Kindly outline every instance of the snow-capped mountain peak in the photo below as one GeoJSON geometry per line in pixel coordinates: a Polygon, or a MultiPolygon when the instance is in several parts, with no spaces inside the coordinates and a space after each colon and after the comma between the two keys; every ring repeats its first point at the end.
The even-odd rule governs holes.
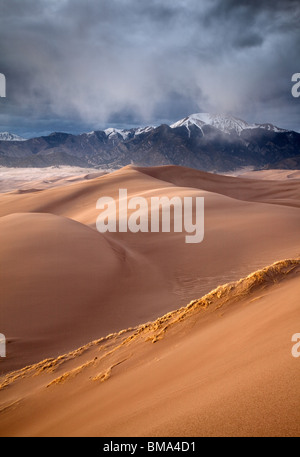
{"type": "Polygon", "coordinates": [[[193,125],[197,127],[202,130],[203,125],[210,125],[225,133],[231,134],[229,133],[236,132],[239,136],[243,130],[248,129],[255,129],[259,128],[269,130],[276,132],[282,132],[286,131],[275,126],[271,124],[250,124],[243,120],[233,116],[224,114],[196,113],[176,122],[169,127],[176,128],[184,126],[190,131],[189,128],[193,125]]]}
{"type": "Polygon", "coordinates": [[[122,136],[123,140],[127,139],[129,134],[130,134],[130,131],[126,130],[122,130],[115,128],[108,128],[104,130],[105,133],[108,138],[111,139],[119,134],[120,135],[122,136]]]}
{"type": "Polygon", "coordinates": [[[25,141],[27,140],[17,135],[7,132],[3,132],[1,133],[0,134],[0,141],[25,141]]]}
{"type": "MultiPolygon", "coordinates": [[[[140,135],[144,133],[148,133],[156,127],[150,126],[145,126],[147,127],[142,127],[127,129],[120,129],[112,127],[111,128],[107,128],[103,131],[105,134],[107,139],[110,140],[115,140],[121,137],[123,141],[127,140],[140,135]]],[[[97,134],[97,131],[89,131],[91,132],[81,134],[81,135],[85,135],[89,137],[91,137],[97,134]]]]}
{"type": "Polygon", "coordinates": [[[152,130],[154,128],[150,126],[145,126],[147,127],[143,127],[132,129],[131,130],[125,129],[121,130],[116,128],[108,128],[104,130],[104,131],[108,138],[112,138],[118,134],[122,136],[123,140],[125,140],[132,136],[136,136],[142,134],[142,133],[146,133],[152,130]]]}
{"type": "Polygon", "coordinates": [[[196,113],[189,116],[171,125],[171,128],[175,128],[179,127],[184,126],[189,129],[190,126],[194,125],[201,129],[205,125],[210,125],[220,130],[225,133],[230,133],[234,131],[238,134],[240,134],[242,130],[252,127],[246,122],[233,116],[221,114],[200,113],[196,113]]]}

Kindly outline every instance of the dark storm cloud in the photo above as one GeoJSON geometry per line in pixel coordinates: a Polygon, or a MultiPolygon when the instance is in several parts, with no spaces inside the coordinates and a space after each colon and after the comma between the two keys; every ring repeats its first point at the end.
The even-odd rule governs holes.
{"type": "Polygon", "coordinates": [[[149,2],[137,0],[0,0],[0,71],[7,77],[7,99],[0,102],[0,130],[26,131],[73,130],[102,127],[109,123],[124,125],[166,122],[175,120],[196,111],[230,112],[251,121],[276,123],[284,127],[298,128],[299,101],[291,97],[291,75],[299,70],[299,31],[300,9],[298,0],[272,1],[263,0],[248,2],[232,0],[153,0],[149,2]]]}

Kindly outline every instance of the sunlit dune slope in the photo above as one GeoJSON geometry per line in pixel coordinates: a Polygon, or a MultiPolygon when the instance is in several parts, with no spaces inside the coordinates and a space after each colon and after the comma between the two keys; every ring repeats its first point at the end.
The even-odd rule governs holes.
{"type": "Polygon", "coordinates": [[[0,395],[1,402],[0,433],[5,436],[79,436],[298,436],[300,431],[300,407],[299,360],[291,356],[291,336],[299,330],[297,326],[299,321],[300,261],[291,259],[275,263],[236,282],[223,285],[191,303],[156,320],[97,340],[70,353],[32,365],[1,378],[0,395]]]}

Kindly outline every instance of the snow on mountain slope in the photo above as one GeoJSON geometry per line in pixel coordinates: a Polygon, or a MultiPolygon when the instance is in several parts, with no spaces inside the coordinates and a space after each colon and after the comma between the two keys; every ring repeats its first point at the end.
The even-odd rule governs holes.
{"type": "Polygon", "coordinates": [[[230,115],[218,114],[201,113],[197,113],[189,116],[176,122],[169,127],[176,128],[184,126],[190,131],[190,127],[194,125],[200,129],[203,133],[202,127],[205,125],[210,125],[220,130],[225,133],[232,133],[234,130],[239,136],[243,130],[248,129],[255,129],[260,128],[277,132],[282,132],[286,131],[275,126],[271,124],[249,124],[245,121],[230,115]]]}
{"type": "Polygon", "coordinates": [[[155,128],[152,126],[148,126],[146,127],[141,127],[136,129],[134,134],[136,135],[134,136],[149,132],[155,128]]]}
{"type": "Polygon", "coordinates": [[[109,128],[104,130],[104,131],[108,138],[112,138],[118,134],[122,136],[123,140],[125,140],[129,138],[130,134],[136,136],[145,133],[149,132],[154,128],[150,126],[145,126],[147,127],[142,127],[130,130],[126,129],[121,130],[116,128],[109,128]]]}
{"type": "Polygon", "coordinates": [[[119,134],[120,135],[122,136],[123,140],[127,139],[130,133],[130,131],[128,130],[122,130],[114,128],[108,128],[104,130],[104,131],[108,138],[111,139],[119,134]]]}
{"type": "Polygon", "coordinates": [[[27,140],[17,135],[7,132],[3,132],[1,133],[0,134],[0,141],[25,141],[27,140]]]}
{"type": "MultiPolygon", "coordinates": [[[[128,129],[108,128],[104,130],[106,137],[110,140],[116,139],[116,137],[121,136],[123,140],[126,140],[135,136],[141,135],[141,134],[150,132],[150,131],[154,129],[154,127],[150,126],[145,126],[147,127],[143,127],[128,129]]],[[[96,131],[92,131],[87,133],[81,134],[84,135],[91,136],[95,135],[96,131]]]]}
{"type": "MultiPolygon", "coordinates": [[[[221,114],[199,113],[195,113],[170,125],[171,128],[186,127],[190,135],[190,127],[195,126],[199,128],[204,135],[202,127],[205,125],[210,125],[223,132],[229,134],[234,132],[239,135],[240,135],[243,130],[250,129],[263,129],[276,132],[285,132],[286,130],[277,127],[271,124],[250,124],[243,120],[230,115],[221,114]]],[[[156,127],[150,126],[128,129],[108,128],[104,130],[106,137],[110,140],[116,139],[120,135],[123,141],[138,136],[142,134],[151,132],[156,127]]],[[[95,131],[88,133],[88,135],[94,135],[95,131]]]]}

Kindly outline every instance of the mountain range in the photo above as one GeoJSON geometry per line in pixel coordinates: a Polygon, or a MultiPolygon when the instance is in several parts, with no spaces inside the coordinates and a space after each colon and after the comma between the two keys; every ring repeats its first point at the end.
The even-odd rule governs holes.
{"type": "Polygon", "coordinates": [[[66,165],[102,168],[120,168],[129,164],[144,166],[169,165],[181,165],[213,172],[225,172],[250,166],[256,169],[273,168],[300,169],[300,133],[280,128],[270,124],[250,124],[233,116],[219,114],[197,113],[180,120],[171,125],[163,124],[156,127],[149,126],[141,128],[123,129],[110,128],[77,135],[60,132],[27,140],[7,132],[0,134],[0,165],[11,167],[40,167],[66,165]]]}

